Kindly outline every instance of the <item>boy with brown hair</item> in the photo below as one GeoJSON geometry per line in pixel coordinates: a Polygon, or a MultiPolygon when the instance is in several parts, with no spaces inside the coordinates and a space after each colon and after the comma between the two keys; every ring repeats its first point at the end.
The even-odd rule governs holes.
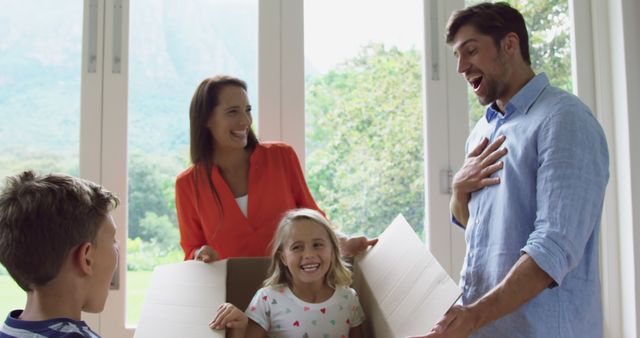
{"type": "Polygon", "coordinates": [[[5,187],[0,194],[0,261],[20,287],[28,293],[25,309],[12,311],[0,327],[0,338],[9,337],[99,337],[81,318],[81,311],[97,313],[104,309],[110,283],[118,258],[118,244],[115,238],[115,226],[111,213],[118,203],[117,197],[97,184],[70,176],[58,174],[39,176],[30,170],[18,175],[7,178],[5,187]]]}

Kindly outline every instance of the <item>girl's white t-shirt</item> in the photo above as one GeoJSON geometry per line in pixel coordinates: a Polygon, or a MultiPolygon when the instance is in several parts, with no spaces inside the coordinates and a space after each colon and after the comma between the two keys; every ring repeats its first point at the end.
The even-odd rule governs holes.
{"type": "Polygon", "coordinates": [[[350,329],[363,323],[364,315],[355,290],[347,287],[337,287],[329,299],[321,303],[307,303],[295,296],[287,286],[263,287],[255,294],[250,304],[245,312],[247,316],[265,330],[268,338],[320,338],[349,337],[350,329]]]}

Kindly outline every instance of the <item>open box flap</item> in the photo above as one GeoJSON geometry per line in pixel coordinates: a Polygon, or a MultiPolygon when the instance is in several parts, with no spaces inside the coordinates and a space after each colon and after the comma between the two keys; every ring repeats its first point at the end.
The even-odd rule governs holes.
{"type": "Polygon", "coordinates": [[[401,337],[425,334],[455,302],[460,294],[459,288],[419,239],[402,215],[398,215],[392,223],[379,237],[378,243],[356,259],[356,276],[359,285],[360,299],[368,315],[367,322],[376,337],[401,337]]]}
{"type": "Polygon", "coordinates": [[[223,260],[210,264],[199,261],[187,261],[179,263],[160,266],[154,270],[143,306],[138,326],[133,337],[141,338],[152,337],[186,337],[221,338],[225,336],[223,331],[212,330],[208,326],[218,306],[225,302],[226,296],[227,268],[227,261],[223,260]]]}

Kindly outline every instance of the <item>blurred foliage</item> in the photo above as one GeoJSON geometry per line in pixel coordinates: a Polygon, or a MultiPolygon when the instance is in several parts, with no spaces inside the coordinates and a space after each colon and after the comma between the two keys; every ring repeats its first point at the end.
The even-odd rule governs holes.
{"type": "Polygon", "coordinates": [[[179,233],[175,205],[174,188],[176,175],[189,165],[183,154],[161,157],[134,151],[129,157],[128,222],[128,237],[127,268],[132,271],[152,271],[154,267],[160,264],[182,261],[183,253],[179,245],[179,233]]]}
{"type": "Polygon", "coordinates": [[[168,159],[163,159],[139,153],[133,153],[129,159],[129,179],[128,200],[129,204],[128,215],[129,237],[133,238],[140,237],[144,240],[148,241],[152,239],[153,231],[148,229],[144,231],[141,227],[142,220],[148,218],[147,223],[152,219],[156,222],[163,222],[159,219],[163,217],[177,229],[177,221],[174,197],[174,187],[175,177],[180,169],[181,163],[173,163],[168,159]]]}
{"type": "Polygon", "coordinates": [[[168,250],[180,250],[179,241],[179,232],[175,222],[173,222],[165,215],[159,216],[152,212],[146,212],[144,217],[139,223],[141,237],[168,250]]]}
{"type": "Polygon", "coordinates": [[[127,251],[127,269],[130,271],[152,271],[156,266],[179,262],[183,260],[184,255],[182,249],[172,249],[154,240],[150,242],[145,241],[139,238],[132,239],[128,237],[127,242],[128,253],[127,251]]]}
{"type": "MultiPolygon", "coordinates": [[[[572,92],[571,55],[570,26],[568,0],[508,0],[507,2],[522,13],[529,32],[530,55],[533,69],[536,73],[545,72],[549,78],[551,84],[568,91],[572,92]]],[[[474,126],[480,117],[484,115],[485,108],[480,105],[471,88],[468,86],[470,129],[474,126]]],[[[473,5],[486,1],[478,0],[467,0],[465,5],[473,5]]]]}
{"type": "Polygon", "coordinates": [[[421,71],[421,55],[416,51],[403,52],[394,48],[388,49],[380,44],[371,44],[362,48],[358,56],[347,61],[325,75],[314,79],[307,79],[306,94],[307,138],[306,177],[310,188],[319,205],[333,222],[346,233],[376,236],[401,212],[416,229],[423,228],[424,212],[423,148],[423,113],[421,101],[422,76],[421,71]]]}

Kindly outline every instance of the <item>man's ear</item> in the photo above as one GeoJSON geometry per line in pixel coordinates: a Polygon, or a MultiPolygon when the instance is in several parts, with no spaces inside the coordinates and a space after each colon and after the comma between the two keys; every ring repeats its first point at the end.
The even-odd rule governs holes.
{"type": "Polygon", "coordinates": [[[91,242],[85,242],[78,247],[75,252],[74,259],[75,264],[84,274],[91,275],[93,274],[93,267],[94,261],[93,254],[94,250],[93,246],[91,242]]]}
{"type": "Polygon", "coordinates": [[[501,43],[502,47],[503,50],[505,54],[511,57],[520,52],[519,45],[519,38],[517,34],[513,32],[510,32],[503,38],[501,43]]]}

